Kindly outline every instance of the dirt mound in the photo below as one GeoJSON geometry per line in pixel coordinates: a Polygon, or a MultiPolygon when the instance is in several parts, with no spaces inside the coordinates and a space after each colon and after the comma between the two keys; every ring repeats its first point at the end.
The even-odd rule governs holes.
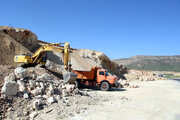
{"type": "Polygon", "coordinates": [[[0,53],[1,51],[0,60],[0,64],[3,65],[17,65],[14,62],[14,56],[17,54],[32,54],[31,51],[32,50],[37,46],[37,38],[35,34],[28,30],[24,29],[17,28],[13,28],[6,26],[0,26],[0,53]]]}
{"type": "Polygon", "coordinates": [[[14,56],[17,54],[31,54],[31,52],[26,48],[22,45],[13,39],[13,38],[6,34],[2,32],[0,32],[0,49],[1,55],[0,59],[1,65],[15,65],[14,60],[14,56]]]}
{"type": "Polygon", "coordinates": [[[73,52],[72,59],[72,64],[74,69],[83,69],[90,70],[91,68],[95,66],[104,68],[108,70],[112,75],[115,75],[122,78],[123,76],[123,74],[121,70],[120,71],[120,66],[117,64],[111,61],[104,53],[97,51],[95,51],[87,49],[78,49],[80,50],[76,50],[73,52]],[[74,66],[73,62],[79,64],[75,64],[74,66]]]}
{"type": "Polygon", "coordinates": [[[20,28],[15,28],[7,26],[0,26],[0,31],[1,31],[8,35],[15,40],[31,51],[35,48],[36,48],[38,42],[37,41],[37,36],[29,30],[20,28]]]}
{"type": "MultiPolygon", "coordinates": [[[[123,75],[126,70],[121,66],[111,61],[104,53],[87,49],[76,49],[78,50],[73,49],[71,55],[70,54],[71,58],[72,69],[77,70],[90,71],[92,67],[101,67],[107,69],[113,75],[115,75],[121,78],[126,78],[123,75]]],[[[47,61],[46,67],[52,69],[52,68],[57,70],[64,71],[63,61],[63,57],[61,53],[53,52],[48,52],[47,55],[48,63],[47,61]]]]}

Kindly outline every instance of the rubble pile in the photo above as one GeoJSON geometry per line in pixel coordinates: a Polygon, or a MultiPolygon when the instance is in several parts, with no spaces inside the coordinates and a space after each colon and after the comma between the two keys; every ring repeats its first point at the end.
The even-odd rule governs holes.
{"type": "Polygon", "coordinates": [[[126,70],[121,66],[119,66],[119,64],[114,63],[116,62],[111,61],[109,57],[107,57],[104,53],[97,51],[95,51],[87,49],[77,49],[79,50],[74,50],[71,57],[72,57],[72,68],[76,70],[83,70],[90,71],[92,67],[101,67],[106,69],[113,75],[115,75],[120,78],[125,78],[124,75],[123,75],[126,70]]]}
{"type": "Polygon", "coordinates": [[[127,75],[126,73],[125,76],[128,81],[138,80],[141,81],[149,81],[162,80],[166,80],[166,78],[157,76],[156,74],[150,71],[140,70],[129,70],[127,75]]]}
{"type": "Polygon", "coordinates": [[[117,82],[121,83],[121,86],[119,87],[124,88],[138,88],[141,86],[137,85],[137,83],[135,82],[148,81],[163,80],[167,80],[166,78],[162,77],[160,77],[156,74],[154,72],[142,70],[136,70],[132,69],[130,70],[126,69],[127,71],[128,72],[124,74],[124,75],[126,79],[119,79],[119,81],[117,82]]]}
{"type": "Polygon", "coordinates": [[[118,82],[120,83],[120,88],[139,88],[140,86],[139,85],[130,83],[129,81],[120,79],[118,82]]]}
{"type": "MultiPolygon", "coordinates": [[[[1,90],[1,98],[4,99],[11,97],[16,98],[20,101],[21,101],[20,104],[23,104],[23,101],[27,101],[24,103],[26,104],[30,104],[29,108],[28,105],[24,105],[22,106],[27,106],[28,110],[27,109],[28,113],[21,115],[18,117],[25,116],[32,119],[37,116],[36,112],[42,109],[46,106],[52,105],[52,104],[65,97],[72,96],[80,93],[78,89],[79,88],[75,88],[75,85],[70,84],[66,84],[63,80],[58,78],[52,74],[47,71],[46,69],[42,68],[28,68],[26,69],[21,67],[17,67],[14,71],[4,78],[4,84],[1,90]]],[[[1,105],[4,104],[3,102],[1,105]]]]}
{"type": "MultiPolygon", "coordinates": [[[[0,65],[0,86],[4,85],[3,84],[4,80],[4,78],[14,71],[14,67],[10,66],[2,65],[0,65]]],[[[0,88],[1,90],[1,87],[0,88]]]]}
{"type": "Polygon", "coordinates": [[[13,99],[11,98],[6,99],[8,98],[4,99],[6,98],[0,98],[0,120],[4,119],[5,117],[5,112],[7,112],[9,108],[11,108],[12,107],[13,99]]]}

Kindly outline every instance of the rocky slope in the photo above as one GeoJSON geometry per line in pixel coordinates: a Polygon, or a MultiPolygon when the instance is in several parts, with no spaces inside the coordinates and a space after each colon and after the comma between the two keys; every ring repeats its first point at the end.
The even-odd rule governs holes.
{"type": "Polygon", "coordinates": [[[179,72],[180,70],[180,56],[178,55],[176,56],[136,56],[129,58],[122,59],[118,59],[112,60],[115,62],[119,64],[124,65],[124,66],[132,69],[145,70],[162,71],[172,71],[179,72]]]}
{"type": "Polygon", "coordinates": [[[0,59],[0,64],[3,65],[17,65],[14,62],[14,56],[17,54],[32,54],[31,51],[33,51],[34,47],[35,49],[37,45],[37,36],[29,30],[18,28],[14,28],[6,26],[0,26],[0,59]]]}

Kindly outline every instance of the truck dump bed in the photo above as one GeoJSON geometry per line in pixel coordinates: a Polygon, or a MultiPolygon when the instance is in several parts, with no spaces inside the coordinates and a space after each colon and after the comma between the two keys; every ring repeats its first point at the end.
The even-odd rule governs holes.
{"type": "Polygon", "coordinates": [[[94,80],[96,76],[97,72],[96,74],[98,68],[99,70],[99,67],[98,67],[94,67],[90,70],[92,71],[84,71],[76,70],[72,70],[73,73],[77,74],[77,79],[84,79],[87,80],[85,79],[90,80],[94,80]]]}

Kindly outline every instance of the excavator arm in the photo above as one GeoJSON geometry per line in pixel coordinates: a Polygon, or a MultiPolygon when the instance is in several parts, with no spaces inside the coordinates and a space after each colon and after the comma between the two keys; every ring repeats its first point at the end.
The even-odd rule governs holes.
{"type": "Polygon", "coordinates": [[[69,67],[70,55],[70,47],[69,43],[65,42],[67,43],[64,43],[64,47],[64,48],[61,46],[59,45],[63,44],[63,43],[59,43],[51,44],[42,45],[32,56],[21,55],[17,55],[14,57],[14,61],[17,62],[24,63],[28,65],[33,65],[33,66],[41,63],[42,61],[43,56],[45,52],[49,51],[53,51],[61,53],[63,53],[63,58],[64,66],[66,71],[67,72],[63,73],[63,78],[65,82],[72,84],[74,84],[74,83],[76,79],[77,75],[71,72],[69,71],[71,71],[69,67]]]}
{"type": "Polygon", "coordinates": [[[64,44],[64,48],[61,47],[63,46],[59,46],[64,43],[54,43],[43,45],[30,57],[31,56],[17,55],[15,56],[14,61],[17,62],[25,63],[30,64],[40,64],[42,60],[44,53],[48,51],[53,51],[58,52],[63,54],[63,60],[65,69],[68,70],[69,68],[70,52],[70,44],[66,42],[64,44]]]}

